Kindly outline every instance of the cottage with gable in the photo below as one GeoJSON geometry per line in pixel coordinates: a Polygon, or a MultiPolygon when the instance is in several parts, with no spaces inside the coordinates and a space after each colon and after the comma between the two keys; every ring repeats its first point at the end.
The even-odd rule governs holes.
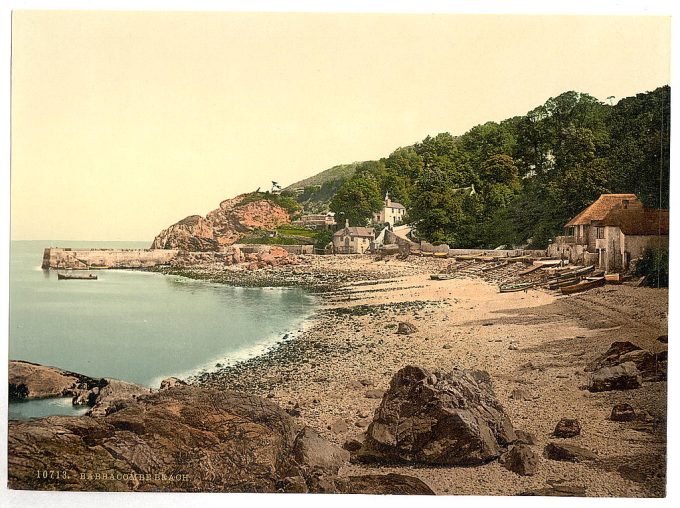
{"type": "Polygon", "coordinates": [[[558,236],[548,249],[548,254],[577,264],[594,265],[609,272],[627,270],[631,267],[631,261],[641,257],[646,249],[668,245],[668,210],[660,210],[646,209],[635,194],[602,194],[598,199],[578,214],[564,226],[565,236],[558,236]]]}
{"type": "Polygon", "coordinates": [[[334,233],[332,241],[334,252],[340,254],[362,254],[370,250],[375,235],[373,228],[359,227],[350,227],[347,220],[344,228],[334,233]]]}

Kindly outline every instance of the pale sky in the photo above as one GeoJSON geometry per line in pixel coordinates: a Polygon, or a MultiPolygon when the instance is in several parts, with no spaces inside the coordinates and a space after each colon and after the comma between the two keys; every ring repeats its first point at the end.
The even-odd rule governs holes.
{"type": "Polygon", "coordinates": [[[13,16],[12,91],[12,239],[109,240],[151,240],[160,230],[192,213],[204,215],[225,199],[276,181],[286,185],[337,164],[386,156],[394,149],[443,131],[459,134],[480,123],[521,115],[566,90],[587,92],[602,100],[614,95],[617,99],[653,89],[670,82],[670,18],[581,16],[402,15],[54,12],[18,11],[13,16]]]}

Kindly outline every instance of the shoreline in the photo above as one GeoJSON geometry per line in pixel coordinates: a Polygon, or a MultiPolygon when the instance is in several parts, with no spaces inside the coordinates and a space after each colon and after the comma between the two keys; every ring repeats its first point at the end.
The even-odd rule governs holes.
{"type": "Polygon", "coordinates": [[[665,492],[666,412],[667,382],[646,383],[634,390],[591,393],[583,389],[588,377],[585,367],[616,341],[628,340],[655,353],[668,348],[656,338],[667,333],[668,290],[609,285],[576,295],[561,297],[543,290],[501,294],[496,285],[522,267],[512,267],[483,274],[460,273],[448,281],[430,281],[428,274],[445,270],[451,260],[420,258],[377,260],[368,256],[307,258],[299,265],[251,271],[203,266],[186,270],[181,275],[214,283],[233,284],[245,280],[260,287],[298,287],[298,280],[315,288],[308,293],[318,300],[301,333],[287,340],[279,340],[260,355],[184,379],[191,385],[222,390],[231,389],[265,397],[285,410],[299,425],[314,428],[322,437],[339,446],[362,437],[394,372],[409,364],[432,369],[447,369],[454,366],[488,371],[496,394],[516,428],[533,434],[537,454],[552,438],[552,432],[560,418],[578,418],[584,430],[580,436],[565,441],[594,451],[599,458],[595,464],[560,462],[541,458],[537,475],[521,477],[505,469],[496,461],[477,467],[434,467],[419,465],[372,465],[353,463],[343,466],[339,476],[400,473],[417,477],[439,494],[480,495],[509,495],[566,485],[587,496],[661,497],[665,492]],[[644,419],[626,423],[609,421],[612,405],[629,402],[644,419]],[[397,334],[400,321],[416,327],[411,334],[397,334]]]}
{"type": "MultiPolygon", "coordinates": [[[[504,495],[545,488],[555,481],[583,486],[586,496],[661,496],[665,490],[664,458],[665,448],[666,382],[645,383],[637,390],[591,393],[583,389],[588,375],[584,368],[616,341],[627,340],[656,353],[667,347],[656,339],[667,332],[667,290],[608,285],[579,295],[561,296],[541,290],[500,294],[496,285],[505,274],[464,275],[448,281],[430,281],[428,275],[446,267],[451,260],[413,258],[385,263],[367,257],[342,260],[351,272],[346,281],[318,291],[320,303],[310,321],[309,330],[259,356],[189,381],[206,388],[235,389],[262,396],[280,405],[302,425],[307,425],[338,446],[362,436],[394,372],[409,363],[429,368],[463,367],[485,369],[491,376],[497,396],[516,426],[536,436],[537,450],[550,440],[553,428],[562,417],[579,419],[584,429],[582,435],[569,442],[595,451],[601,458],[596,466],[542,460],[537,476],[519,477],[494,462],[474,468],[440,468],[423,466],[350,464],[340,472],[345,475],[410,471],[440,494],[486,494],[504,495]],[[627,402],[649,418],[646,424],[631,425],[608,421],[614,403],[627,402]],[[395,333],[400,320],[414,324],[418,331],[409,336],[395,333]],[[371,265],[381,268],[382,278],[370,279],[371,265]],[[517,391],[529,393],[523,400],[512,397],[517,391]],[[389,266],[389,277],[382,269],[389,266]],[[493,487],[480,488],[486,482],[493,487]]],[[[317,265],[306,270],[323,269],[323,260],[317,260],[317,265]]]]}

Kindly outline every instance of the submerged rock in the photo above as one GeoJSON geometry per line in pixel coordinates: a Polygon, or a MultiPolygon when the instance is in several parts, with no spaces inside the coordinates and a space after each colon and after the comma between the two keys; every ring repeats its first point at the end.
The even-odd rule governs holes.
{"type": "Polygon", "coordinates": [[[499,456],[516,437],[511,423],[494,394],[488,374],[482,371],[455,369],[451,371],[432,373],[421,367],[409,366],[402,369],[395,374],[367,432],[364,446],[355,454],[359,460],[388,462],[401,461],[445,465],[473,465],[485,463],[499,456]]]}

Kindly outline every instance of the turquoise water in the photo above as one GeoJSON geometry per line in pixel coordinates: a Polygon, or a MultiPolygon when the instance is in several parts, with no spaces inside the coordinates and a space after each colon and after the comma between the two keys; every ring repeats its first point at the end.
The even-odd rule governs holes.
{"type": "MultiPolygon", "coordinates": [[[[95,377],[112,377],[157,388],[162,379],[169,376],[185,377],[202,370],[214,369],[216,363],[227,364],[259,354],[286,335],[298,331],[312,310],[313,298],[300,289],[264,288],[239,288],[146,272],[119,270],[97,270],[98,281],[57,280],[57,272],[40,270],[43,249],[49,245],[77,248],[147,248],[148,243],[126,242],[79,242],[13,241],[11,245],[10,290],[10,328],[9,357],[57,367],[95,377]]],[[[34,401],[30,403],[12,403],[9,416],[25,411],[27,417],[55,413],[55,404],[49,401],[34,401]]]]}

